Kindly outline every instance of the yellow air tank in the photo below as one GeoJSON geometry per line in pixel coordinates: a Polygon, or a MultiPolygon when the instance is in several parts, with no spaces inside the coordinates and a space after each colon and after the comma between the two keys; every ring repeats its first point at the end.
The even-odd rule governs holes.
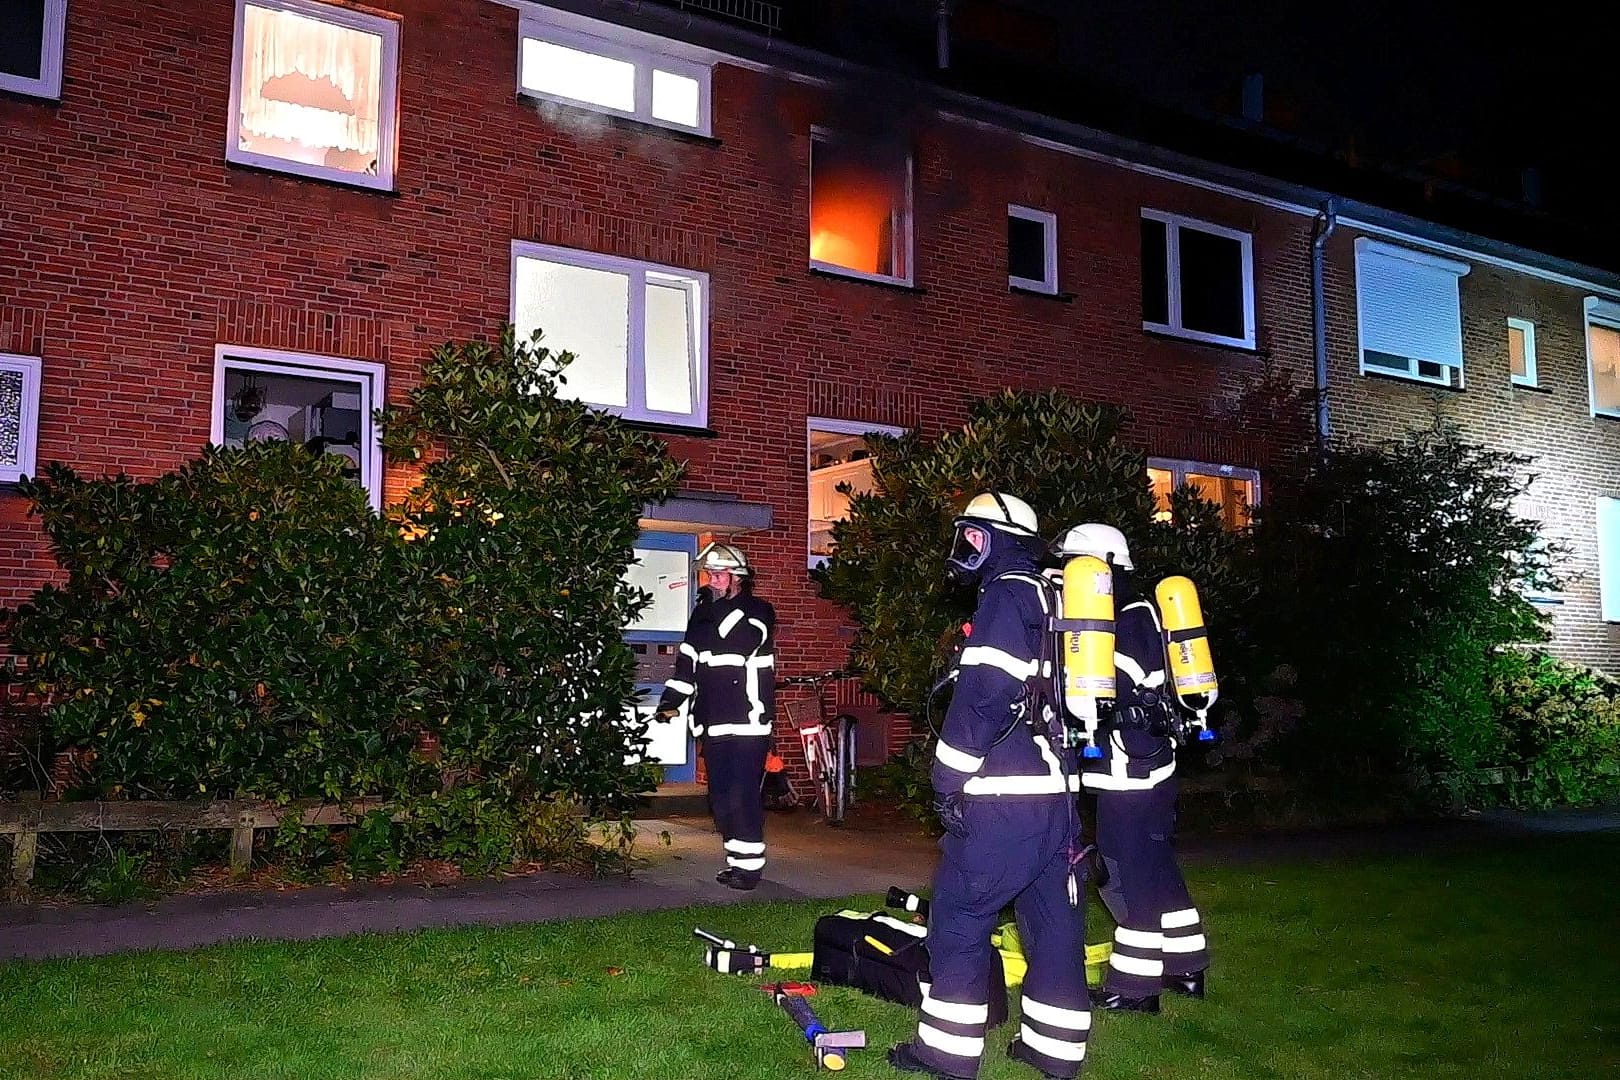
{"type": "Polygon", "coordinates": [[[1087,722],[1087,727],[1094,730],[1104,704],[1115,700],[1115,616],[1111,573],[1106,563],[1092,555],[1077,555],[1064,562],[1062,596],[1063,620],[1073,628],[1063,630],[1062,655],[1065,706],[1072,716],[1087,722]]]}
{"type": "Polygon", "coordinates": [[[1157,604],[1162,615],[1167,638],[1167,657],[1174,690],[1183,706],[1203,717],[1218,698],[1218,684],[1199,598],[1193,582],[1185,576],[1172,576],[1161,581],[1156,589],[1157,604]]]}

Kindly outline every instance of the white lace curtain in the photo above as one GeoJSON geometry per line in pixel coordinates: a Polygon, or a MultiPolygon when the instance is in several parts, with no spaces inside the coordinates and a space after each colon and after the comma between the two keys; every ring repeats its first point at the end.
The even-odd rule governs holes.
{"type": "Polygon", "coordinates": [[[245,6],[241,101],[242,133],[322,147],[373,154],[377,153],[381,38],[363,31],[325,23],[297,13],[245,6]]]}

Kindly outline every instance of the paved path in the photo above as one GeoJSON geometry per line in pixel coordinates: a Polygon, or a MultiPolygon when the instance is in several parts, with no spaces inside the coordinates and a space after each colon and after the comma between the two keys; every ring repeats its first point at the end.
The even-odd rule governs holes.
{"type": "MultiPolygon", "coordinates": [[[[936,857],[935,845],[892,820],[856,819],[849,828],[832,830],[803,813],[769,818],[771,858],[767,881],[752,894],[723,889],[712,880],[719,863],[719,841],[706,819],[681,817],[643,822],[638,851],[649,863],[631,879],[590,880],[548,873],[440,887],[363,885],[323,887],[279,893],[238,890],[114,906],[0,905],[0,959],[102,954],[149,949],[181,949],[240,939],[306,940],[366,932],[388,932],[463,925],[500,925],[754,900],[828,898],[883,892],[891,884],[913,889],[928,885],[936,857]]],[[[1497,843],[1507,834],[1620,829],[1620,806],[1596,811],[1547,814],[1496,814],[1437,824],[1267,837],[1189,837],[1179,845],[1189,862],[1235,862],[1329,858],[1347,855],[1436,850],[1474,843],[1497,843]]]]}
{"type": "Polygon", "coordinates": [[[859,829],[831,830],[804,814],[770,818],[771,859],[767,881],[750,894],[722,888],[712,878],[722,864],[719,839],[705,819],[643,820],[638,851],[650,864],[629,879],[588,880],[564,874],[546,873],[431,888],[411,885],[329,886],[275,893],[235,890],[113,906],[0,905],[0,959],[102,954],[149,949],[181,949],[240,939],[305,940],[365,932],[387,932],[462,925],[501,925],[750,900],[824,898],[885,891],[890,884],[919,889],[930,880],[937,850],[924,838],[859,829]]]}

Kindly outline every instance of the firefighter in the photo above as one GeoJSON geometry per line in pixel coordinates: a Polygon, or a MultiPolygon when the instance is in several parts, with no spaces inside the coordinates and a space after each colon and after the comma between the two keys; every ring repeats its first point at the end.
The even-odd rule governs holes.
{"type": "Polygon", "coordinates": [[[889,1062],[898,1069],[945,1078],[974,1078],[979,1070],[988,1024],[991,937],[1003,906],[1013,903],[1029,968],[1022,986],[1021,1028],[1007,1052],[1050,1078],[1079,1075],[1091,1021],[1084,972],[1083,913],[1076,876],[1079,860],[1076,763],[1048,726],[1055,715],[1032,690],[1049,658],[1047,621],[1054,599],[1039,570],[1040,546],[1035,512],[1023,501],[1001,493],[974,497],[957,520],[947,569],[956,581],[978,585],[978,602],[970,633],[956,663],[956,685],[938,742],[932,772],[936,808],[945,828],[928,921],[930,968],[914,1038],[889,1050],[889,1062]]]}
{"type": "Polygon", "coordinates": [[[723,841],[726,865],[715,877],[720,884],[743,891],[757,888],[766,864],[762,786],[774,719],[775,612],[769,603],[754,595],[752,572],[742,550],[718,541],[705,546],[694,562],[705,581],[678,653],[674,675],[667,681],[659,703],[660,715],[681,717],[698,740],[707,767],[711,813],[723,841]]]}
{"type": "Polygon", "coordinates": [[[1175,717],[1166,667],[1166,641],[1161,613],[1154,601],[1138,592],[1132,577],[1134,566],[1126,540],[1117,528],[1092,522],[1071,529],[1058,545],[1061,555],[1093,555],[1111,568],[1115,603],[1115,662],[1116,703],[1097,740],[1101,755],[1083,760],[1082,783],[1097,796],[1095,842],[1107,876],[1099,892],[1117,925],[1105,986],[1091,997],[1097,1008],[1157,1013],[1162,990],[1202,999],[1209,956],[1200,915],[1192,902],[1173,849],[1177,793],[1175,717]]]}

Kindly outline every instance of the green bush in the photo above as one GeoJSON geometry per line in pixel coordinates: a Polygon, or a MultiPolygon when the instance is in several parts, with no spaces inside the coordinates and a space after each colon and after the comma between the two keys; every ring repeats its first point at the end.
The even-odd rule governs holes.
{"type": "MultiPolygon", "coordinates": [[[[421,478],[402,504],[380,519],[333,459],[281,444],[207,450],[200,459],[156,480],[85,480],[58,464],[25,486],[67,580],[43,589],[17,612],[12,637],[38,685],[56,694],[47,729],[53,747],[88,751],[79,795],[144,798],[382,798],[384,806],[344,837],[358,863],[385,868],[415,854],[432,854],[482,870],[584,839],[584,815],[622,816],[655,781],[638,724],[627,716],[635,664],[621,633],[649,598],[624,582],[643,506],[670,496],[681,472],[659,441],[559,393],[570,354],[515,341],[508,329],[498,343],[449,344],[435,351],[406,404],[380,414],[393,460],[417,463],[421,478]]],[[[288,827],[279,846],[308,864],[327,847],[288,827]]]]}
{"type": "Polygon", "coordinates": [[[869,437],[874,479],[872,492],[852,495],[848,517],[833,528],[837,551],[817,573],[823,595],[848,607],[858,623],[851,659],[871,690],[895,707],[920,715],[924,695],[946,661],[975,600],[970,591],[951,588],[942,576],[955,514],[973,494],[994,489],[1024,498],[1037,511],[1043,536],[1053,540],[1071,525],[1094,520],[1116,524],[1130,541],[1143,588],[1175,572],[1192,576],[1205,597],[1218,656],[1232,647],[1231,632],[1255,587],[1237,553],[1243,538],[1223,531],[1214,508],[1178,492],[1173,523],[1156,523],[1145,455],[1122,437],[1126,413],[1111,406],[1085,403],[1055,391],[1022,394],[1009,391],[972,405],[968,424],[932,440],[917,434],[869,437]]]}
{"type": "Polygon", "coordinates": [[[1620,798],[1620,683],[1578,666],[1538,653],[1513,652],[1500,656],[1492,671],[1492,691],[1500,728],[1518,774],[1508,791],[1513,805],[1537,809],[1558,806],[1586,806],[1620,798]]]}
{"type": "Polygon", "coordinates": [[[258,796],[347,798],[402,790],[410,785],[412,734],[400,724],[400,703],[419,695],[420,649],[411,614],[424,600],[412,567],[336,462],[285,444],[260,444],[237,450],[210,449],[177,472],[154,480],[87,480],[56,464],[25,485],[67,581],[43,587],[18,613],[13,644],[31,660],[31,674],[57,695],[48,722],[54,744],[94,751],[84,794],[154,798],[258,796]]]}
{"type": "Polygon", "coordinates": [[[1296,671],[1305,714],[1287,748],[1289,764],[1299,772],[1413,773],[1425,787],[1467,800],[1479,797],[1485,771],[1503,765],[1506,755],[1491,699],[1492,660],[1504,646],[1544,639],[1542,619],[1523,596],[1525,586],[1551,587],[1556,549],[1529,559],[1538,525],[1515,514],[1514,503],[1531,482],[1525,458],[1467,443],[1452,429],[1436,428],[1372,447],[1337,447],[1316,461],[1301,484],[1258,515],[1254,559],[1267,571],[1251,629],[1261,654],[1296,671]]]}

